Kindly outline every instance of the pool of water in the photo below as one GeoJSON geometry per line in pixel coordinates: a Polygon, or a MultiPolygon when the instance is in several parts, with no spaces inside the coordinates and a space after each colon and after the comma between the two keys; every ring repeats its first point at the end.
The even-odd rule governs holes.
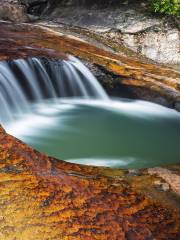
{"type": "Polygon", "coordinates": [[[153,103],[137,100],[122,99],[110,100],[62,99],[55,100],[45,100],[36,104],[32,104],[31,111],[20,115],[14,113],[15,121],[4,122],[4,126],[7,132],[22,140],[34,148],[51,156],[75,163],[99,166],[103,166],[123,168],[138,168],[149,167],[180,162],[180,113],[153,103]]]}

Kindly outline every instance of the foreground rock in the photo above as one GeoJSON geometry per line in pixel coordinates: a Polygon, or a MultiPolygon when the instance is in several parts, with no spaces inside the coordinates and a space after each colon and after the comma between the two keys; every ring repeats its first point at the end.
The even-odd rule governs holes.
{"type": "Polygon", "coordinates": [[[180,239],[180,210],[178,204],[179,195],[175,196],[170,187],[164,191],[156,187],[156,183],[160,178],[141,172],[126,171],[105,169],[101,168],[85,167],[68,163],[51,158],[39,153],[16,139],[6,134],[4,130],[0,128],[0,223],[0,235],[3,240],[22,239],[20,240],[65,239],[113,239],[126,239],[130,240],[143,239],[180,239]]]}

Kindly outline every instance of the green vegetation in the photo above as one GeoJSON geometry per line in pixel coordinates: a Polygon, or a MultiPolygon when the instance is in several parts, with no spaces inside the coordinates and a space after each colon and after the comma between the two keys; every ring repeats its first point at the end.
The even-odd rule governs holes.
{"type": "Polygon", "coordinates": [[[180,17],[180,0],[150,0],[151,6],[151,7],[154,12],[161,13],[173,16],[180,17]]]}

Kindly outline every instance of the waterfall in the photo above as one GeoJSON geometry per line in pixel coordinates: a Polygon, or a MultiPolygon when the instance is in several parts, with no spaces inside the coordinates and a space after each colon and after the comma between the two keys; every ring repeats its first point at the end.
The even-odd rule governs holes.
{"type": "Polygon", "coordinates": [[[89,98],[98,99],[108,99],[107,95],[97,80],[85,65],[81,61],[74,57],[70,56],[67,60],[49,60],[45,58],[31,58],[8,61],[0,61],[0,107],[1,111],[0,116],[0,120],[3,124],[3,121],[13,119],[13,112],[20,113],[29,110],[29,106],[32,101],[37,102],[47,98],[51,98],[55,99],[63,97],[64,98],[82,98],[91,99],[89,98]]]}

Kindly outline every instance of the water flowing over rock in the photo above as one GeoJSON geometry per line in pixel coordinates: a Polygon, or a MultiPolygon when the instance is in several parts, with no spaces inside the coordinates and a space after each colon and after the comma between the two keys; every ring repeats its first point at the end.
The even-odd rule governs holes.
{"type": "MultiPolygon", "coordinates": [[[[97,168],[68,163],[56,159],[40,153],[13,137],[7,134],[1,126],[0,129],[0,238],[4,240],[20,239],[24,240],[61,239],[65,240],[69,239],[106,240],[126,239],[130,240],[149,239],[180,239],[180,221],[179,190],[179,165],[172,166],[166,170],[162,169],[150,169],[148,175],[148,170],[113,170],[106,168],[97,168]],[[175,181],[171,184],[173,176],[175,181]]],[[[76,55],[84,61],[89,62],[99,69],[104,69],[125,85],[144,87],[148,90],[153,90],[160,96],[172,101],[172,107],[179,104],[180,99],[179,92],[179,72],[173,69],[145,63],[122,55],[115,54],[110,51],[98,48],[87,42],[66,34],[57,29],[27,24],[12,24],[1,22],[0,60],[15,62],[24,72],[28,60],[14,60],[30,57],[48,57],[54,60],[62,59],[69,63],[66,54],[76,55]]],[[[7,75],[10,73],[6,71],[5,81],[8,83],[7,75]]],[[[1,66],[8,65],[6,61],[1,66]]],[[[13,80],[13,75],[8,76],[13,80]]]]}
{"type": "Polygon", "coordinates": [[[155,95],[157,100],[160,99],[160,104],[166,102],[173,108],[177,107],[177,111],[180,99],[179,86],[179,80],[180,76],[179,71],[169,68],[153,64],[150,64],[133,57],[129,57],[122,55],[116,54],[106,48],[95,47],[92,43],[88,43],[88,39],[86,40],[79,39],[77,35],[75,37],[64,32],[59,26],[53,25],[47,26],[29,25],[13,25],[13,27],[9,24],[5,23],[1,23],[1,40],[0,44],[1,54],[0,59],[24,58],[28,56],[49,56],[53,58],[66,58],[65,54],[67,53],[81,58],[82,59],[92,63],[96,66],[107,71],[115,76],[110,84],[114,85],[120,83],[124,86],[128,86],[135,90],[139,97],[144,95],[144,88],[146,93],[144,99],[146,99],[146,94],[150,97],[147,99],[153,101],[155,95]]]}
{"type": "Polygon", "coordinates": [[[3,119],[12,119],[12,111],[20,112],[24,109],[28,110],[28,105],[29,101],[38,101],[42,100],[46,98],[51,98],[55,99],[61,97],[78,97],[100,99],[108,99],[108,97],[98,82],[88,69],[77,59],[73,57],[69,56],[69,60],[49,61],[46,59],[30,58],[25,60],[23,59],[14,60],[10,62],[4,61],[0,62],[0,84],[3,90],[0,93],[0,98],[1,100],[0,107],[3,113],[0,117],[1,122],[3,122],[3,119]]]}

